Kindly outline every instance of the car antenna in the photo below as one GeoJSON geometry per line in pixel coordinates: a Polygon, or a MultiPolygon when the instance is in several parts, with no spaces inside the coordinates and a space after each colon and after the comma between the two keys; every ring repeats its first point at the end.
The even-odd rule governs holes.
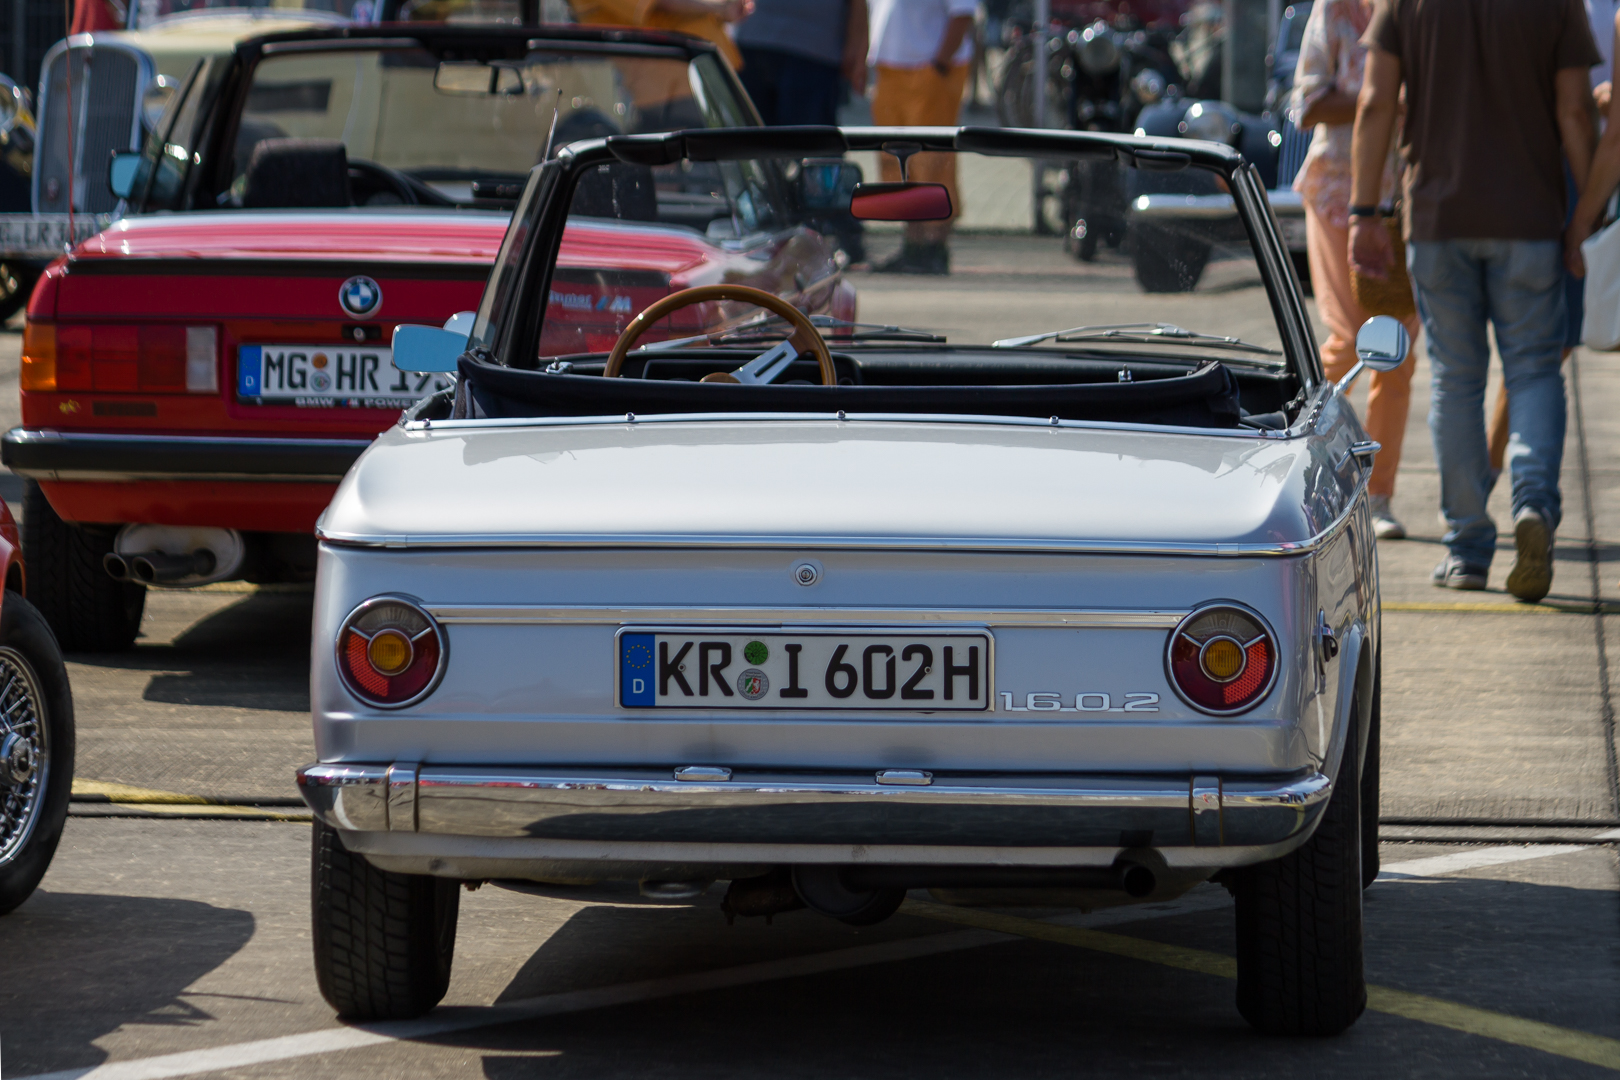
{"type": "Polygon", "coordinates": [[[560,111],[560,104],[562,93],[562,87],[558,85],[553,115],[544,152],[541,159],[542,163],[549,160],[553,144],[560,111]]]}

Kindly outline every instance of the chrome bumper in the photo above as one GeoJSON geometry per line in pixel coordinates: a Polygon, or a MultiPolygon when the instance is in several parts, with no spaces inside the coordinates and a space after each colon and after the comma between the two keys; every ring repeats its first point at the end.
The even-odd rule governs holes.
{"type": "Polygon", "coordinates": [[[1141,778],[1058,775],[1034,777],[933,777],[923,786],[889,786],[865,776],[782,774],[736,770],[729,780],[680,781],[667,769],[504,768],[399,764],[313,764],[298,771],[302,795],[322,821],[349,834],[371,834],[354,847],[419,852],[493,851],[488,840],[524,841],[511,849],[538,858],[694,859],[698,850],[718,859],[755,861],[1060,864],[1108,861],[1122,848],[1158,848],[1171,865],[1220,865],[1271,857],[1307,837],[1331,793],[1332,779],[1315,773],[1282,781],[1196,776],[1141,778]],[[425,842],[428,837],[463,838],[471,847],[425,842]]]}

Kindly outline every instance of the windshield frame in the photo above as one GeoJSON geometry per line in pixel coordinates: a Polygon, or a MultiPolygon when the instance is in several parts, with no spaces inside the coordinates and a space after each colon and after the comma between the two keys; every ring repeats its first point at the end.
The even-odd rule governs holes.
{"type": "Polygon", "coordinates": [[[524,221],[526,252],[503,250],[486,288],[473,334],[474,345],[486,351],[487,361],[517,368],[537,365],[506,364],[502,357],[538,357],[546,305],[537,298],[548,297],[576,182],[586,170],[614,160],[649,166],[673,164],[685,158],[697,161],[742,160],[778,156],[837,156],[847,152],[879,150],[884,142],[914,142],[926,149],[963,151],[995,156],[1107,157],[1148,169],[1200,168],[1214,171],[1228,184],[1259,264],[1281,340],[1286,366],[1298,379],[1307,399],[1315,397],[1325,382],[1299,283],[1257,169],[1235,150],[1215,143],[1066,131],[1027,131],[967,126],[959,128],[836,128],[828,127],[703,129],[648,135],[628,135],[578,142],[564,148],[557,158],[533,170],[521,204],[530,215],[524,221]]]}

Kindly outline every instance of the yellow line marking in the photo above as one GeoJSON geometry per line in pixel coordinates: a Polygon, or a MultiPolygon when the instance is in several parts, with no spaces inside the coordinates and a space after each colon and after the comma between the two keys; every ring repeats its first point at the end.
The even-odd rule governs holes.
{"type": "MultiPolygon", "coordinates": [[[[1607,1068],[1620,1072],[1620,1040],[1381,986],[1368,985],[1368,1008],[1374,1011],[1476,1035],[1607,1068]]],[[[902,910],[908,914],[1106,953],[1228,979],[1236,979],[1236,959],[1218,953],[1176,946],[1102,931],[1056,925],[1025,918],[908,899],[902,910]]]]}
{"type": "Polygon", "coordinates": [[[160,816],[240,816],[279,821],[309,821],[312,815],[307,811],[236,806],[223,804],[205,797],[144,788],[112,782],[75,778],[71,790],[74,796],[99,796],[107,801],[99,805],[111,805],[123,810],[138,810],[160,816]]]}

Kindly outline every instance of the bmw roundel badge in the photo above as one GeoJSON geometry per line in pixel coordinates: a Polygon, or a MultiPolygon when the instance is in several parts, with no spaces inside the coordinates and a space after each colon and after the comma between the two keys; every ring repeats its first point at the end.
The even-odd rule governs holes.
{"type": "Polygon", "coordinates": [[[380,306],[382,299],[382,293],[379,285],[371,278],[364,276],[355,276],[346,280],[340,288],[339,297],[340,304],[344,311],[356,317],[363,317],[374,313],[380,306]]]}

